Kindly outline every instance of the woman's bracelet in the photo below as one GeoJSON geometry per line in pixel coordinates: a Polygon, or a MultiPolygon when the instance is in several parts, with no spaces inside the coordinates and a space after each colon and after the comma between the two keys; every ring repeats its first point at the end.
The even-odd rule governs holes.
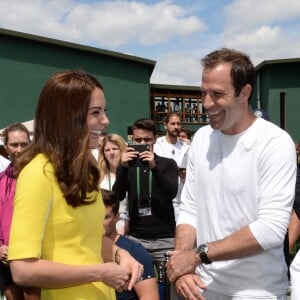
{"type": "Polygon", "coordinates": [[[120,248],[117,248],[114,255],[114,262],[118,264],[119,266],[120,262],[120,253],[119,252],[120,248]]]}

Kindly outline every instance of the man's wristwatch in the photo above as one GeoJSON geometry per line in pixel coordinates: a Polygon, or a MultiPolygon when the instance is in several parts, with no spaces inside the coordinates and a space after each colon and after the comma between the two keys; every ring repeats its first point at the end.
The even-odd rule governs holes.
{"type": "Polygon", "coordinates": [[[205,244],[201,244],[196,250],[196,254],[199,255],[200,259],[201,259],[202,263],[206,264],[210,264],[212,263],[208,257],[207,255],[208,251],[208,245],[207,243],[205,244]]]}

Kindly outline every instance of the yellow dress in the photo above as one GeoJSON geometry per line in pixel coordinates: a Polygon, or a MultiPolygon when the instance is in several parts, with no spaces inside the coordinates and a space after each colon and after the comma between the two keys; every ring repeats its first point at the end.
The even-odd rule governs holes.
{"type": "MultiPolygon", "coordinates": [[[[39,154],[22,170],[18,178],[14,206],[14,212],[10,235],[9,260],[32,258],[40,258],[60,263],[72,265],[87,265],[103,263],[101,255],[102,239],[104,232],[103,222],[104,218],[104,205],[100,195],[95,203],[74,208],[67,204],[57,183],[53,168],[44,155],[39,154]]],[[[115,291],[100,281],[68,288],[54,289],[42,289],[42,299],[75,300],[108,300],[115,299],[115,291]]]]}

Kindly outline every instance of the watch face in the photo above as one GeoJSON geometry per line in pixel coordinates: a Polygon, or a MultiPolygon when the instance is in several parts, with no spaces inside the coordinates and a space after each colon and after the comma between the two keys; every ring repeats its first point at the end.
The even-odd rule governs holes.
{"type": "Polygon", "coordinates": [[[197,249],[197,254],[199,255],[202,262],[202,263],[206,264],[210,264],[211,262],[207,255],[208,251],[208,245],[206,244],[201,244],[197,249]]]}
{"type": "Polygon", "coordinates": [[[208,248],[206,244],[201,244],[198,249],[199,249],[199,253],[205,253],[205,255],[208,251],[208,248]]]}

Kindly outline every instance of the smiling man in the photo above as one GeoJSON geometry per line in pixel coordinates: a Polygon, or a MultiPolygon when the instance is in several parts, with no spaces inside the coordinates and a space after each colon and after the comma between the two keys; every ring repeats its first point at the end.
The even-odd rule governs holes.
{"type": "Polygon", "coordinates": [[[283,244],[293,203],[296,169],[295,149],[293,141],[287,133],[275,125],[254,115],[248,105],[255,82],[255,70],[248,56],[238,51],[226,49],[221,49],[211,53],[202,60],[204,67],[202,78],[202,98],[203,104],[209,115],[210,125],[202,127],[196,132],[189,153],[186,182],[182,194],[181,203],[176,232],[176,251],[172,252],[167,271],[170,281],[176,283],[177,290],[187,299],[265,299],[286,299],[288,285],[286,264],[283,253],[283,244]]]}

